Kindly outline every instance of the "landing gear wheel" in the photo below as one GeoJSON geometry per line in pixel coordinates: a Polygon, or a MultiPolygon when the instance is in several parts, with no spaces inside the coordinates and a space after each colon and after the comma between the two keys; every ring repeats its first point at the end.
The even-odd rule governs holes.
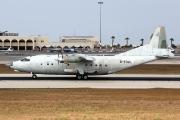
{"type": "Polygon", "coordinates": [[[32,77],[34,79],[38,78],[37,77],[37,75],[33,74],[32,77]]]}
{"type": "Polygon", "coordinates": [[[88,78],[87,74],[86,76],[85,74],[83,77],[84,80],[87,80],[88,78]]]}
{"type": "Polygon", "coordinates": [[[78,80],[82,79],[82,75],[78,75],[76,76],[78,80]]]}

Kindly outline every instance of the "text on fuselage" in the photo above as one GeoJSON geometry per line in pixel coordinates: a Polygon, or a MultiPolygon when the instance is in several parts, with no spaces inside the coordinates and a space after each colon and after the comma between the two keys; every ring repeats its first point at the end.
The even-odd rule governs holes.
{"type": "Polygon", "coordinates": [[[129,60],[120,60],[120,64],[121,63],[131,64],[131,61],[129,60]]]}

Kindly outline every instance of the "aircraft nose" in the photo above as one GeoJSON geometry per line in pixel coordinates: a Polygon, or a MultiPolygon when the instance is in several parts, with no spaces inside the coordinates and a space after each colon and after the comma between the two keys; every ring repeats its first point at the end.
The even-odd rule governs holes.
{"type": "Polygon", "coordinates": [[[4,64],[8,67],[9,67],[13,66],[13,62],[8,63],[4,64]]]}

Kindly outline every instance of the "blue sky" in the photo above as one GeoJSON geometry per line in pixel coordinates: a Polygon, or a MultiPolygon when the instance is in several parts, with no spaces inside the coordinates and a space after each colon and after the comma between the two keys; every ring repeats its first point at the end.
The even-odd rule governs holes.
{"type": "MultiPolygon", "coordinates": [[[[1,19],[0,30],[8,30],[8,32],[16,32],[20,35],[48,35],[51,42],[58,42],[60,36],[74,36],[72,35],[81,36],[94,36],[99,38],[100,30],[100,5],[98,4],[99,0],[1,0],[1,9],[0,13],[1,15],[1,19]]],[[[179,32],[180,22],[180,0],[115,0],[100,0],[105,3],[102,6],[102,44],[111,44],[111,36],[115,36],[115,44],[119,43],[122,45],[126,44],[125,38],[130,37],[129,44],[140,44],[140,39],[143,38],[146,44],[150,37],[156,26],[165,26],[168,44],[170,44],[170,38],[174,38],[174,44],[180,44],[180,36],[179,32]]]]}

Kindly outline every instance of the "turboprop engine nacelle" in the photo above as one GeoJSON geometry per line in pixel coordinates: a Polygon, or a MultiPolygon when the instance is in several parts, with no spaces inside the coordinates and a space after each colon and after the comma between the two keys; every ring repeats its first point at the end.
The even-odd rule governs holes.
{"type": "Polygon", "coordinates": [[[65,63],[74,63],[81,62],[83,59],[77,56],[72,56],[74,55],[70,56],[64,56],[63,60],[64,60],[65,63]]]}

